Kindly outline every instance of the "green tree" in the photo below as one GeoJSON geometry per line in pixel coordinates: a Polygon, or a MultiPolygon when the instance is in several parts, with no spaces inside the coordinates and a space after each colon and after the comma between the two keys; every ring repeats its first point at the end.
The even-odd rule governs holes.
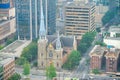
{"type": "Polygon", "coordinates": [[[37,50],[38,52],[37,48],[38,50],[37,46],[37,42],[35,41],[34,40],[31,44],[24,48],[23,52],[22,50],[22,55],[21,56],[26,58],[27,60],[27,61],[31,62],[32,60],[37,58],[37,50]]]}
{"type": "Polygon", "coordinates": [[[20,74],[16,73],[15,73],[7,80],[21,80],[21,78],[20,74]]]}
{"type": "Polygon", "coordinates": [[[96,43],[94,44],[99,45],[105,47],[107,46],[104,42],[96,41],[96,43]]]}
{"type": "Polygon", "coordinates": [[[0,50],[4,48],[4,46],[0,45],[0,50]]]}
{"type": "Polygon", "coordinates": [[[104,25],[110,21],[110,20],[114,18],[117,13],[115,9],[114,9],[107,11],[105,15],[103,16],[102,21],[103,25],[104,25]]]}
{"type": "Polygon", "coordinates": [[[26,58],[22,57],[20,57],[20,58],[16,60],[16,64],[19,65],[23,65],[27,62],[26,58]]]}
{"type": "Polygon", "coordinates": [[[46,72],[47,80],[52,80],[55,76],[56,78],[56,70],[52,62],[49,67],[48,65],[47,69],[46,67],[46,72]]]}
{"type": "Polygon", "coordinates": [[[30,66],[29,62],[26,62],[23,67],[24,67],[23,73],[26,77],[27,76],[30,74],[30,66]]]}
{"type": "Polygon", "coordinates": [[[78,51],[74,50],[73,50],[68,57],[67,61],[63,64],[63,68],[70,70],[74,69],[75,67],[79,65],[79,62],[81,58],[81,55],[78,51]]]}
{"type": "Polygon", "coordinates": [[[96,74],[100,74],[100,71],[98,69],[94,69],[93,68],[92,73],[96,74]]]}
{"type": "Polygon", "coordinates": [[[88,32],[83,35],[81,41],[80,39],[80,43],[78,47],[78,51],[82,53],[85,53],[86,51],[91,45],[93,41],[96,34],[96,32],[88,32]]]}
{"type": "Polygon", "coordinates": [[[101,30],[99,26],[97,29],[96,27],[96,30],[98,33],[102,31],[101,30]]]}

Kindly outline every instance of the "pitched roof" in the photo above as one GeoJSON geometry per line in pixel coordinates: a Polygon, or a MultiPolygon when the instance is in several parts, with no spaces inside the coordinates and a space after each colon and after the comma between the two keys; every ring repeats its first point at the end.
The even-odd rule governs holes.
{"type": "MultiPolygon", "coordinates": [[[[62,36],[60,36],[61,46],[64,47],[73,47],[74,37],[62,36]]],[[[52,43],[55,49],[56,45],[57,37],[56,35],[49,35],[47,36],[48,42],[48,44],[52,43]]]]}

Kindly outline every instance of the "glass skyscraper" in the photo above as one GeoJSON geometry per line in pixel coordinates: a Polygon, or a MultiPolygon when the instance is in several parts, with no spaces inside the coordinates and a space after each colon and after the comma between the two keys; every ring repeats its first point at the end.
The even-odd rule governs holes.
{"type": "MultiPolygon", "coordinates": [[[[34,39],[38,37],[39,28],[40,22],[40,4],[41,0],[31,0],[31,4],[30,5],[30,0],[16,0],[16,8],[17,24],[17,28],[18,34],[20,39],[31,39],[31,36],[33,40],[34,39]],[[32,28],[31,30],[31,26],[32,24],[32,28]],[[29,20],[33,19],[32,20],[32,21],[29,20]],[[30,13],[31,11],[31,15],[30,13]],[[32,32],[32,36],[31,34],[32,32]],[[31,16],[33,17],[30,17],[31,16]]],[[[55,32],[56,26],[56,0],[43,0],[44,14],[45,20],[45,24],[47,27],[46,26],[47,30],[48,35],[49,34],[53,34],[55,32]]]]}

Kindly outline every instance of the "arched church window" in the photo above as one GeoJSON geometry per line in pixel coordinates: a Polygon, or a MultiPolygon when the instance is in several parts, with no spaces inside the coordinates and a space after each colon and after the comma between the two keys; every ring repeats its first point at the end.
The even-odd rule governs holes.
{"type": "Polygon", "coordinates": [[[51,50],[49,53],[49,57],[53,57],[53,54],[51,50]]]}
{"type": "Polygon", "coordinates": [[[43,67],[43,60],[41,64],[43,67]]]}
{"type": "Polygon", "coordinates": [[[57,54],[57,59],[59,57],[57,54]]]}
{"type": "Polygon", "coordinates": [[[41,53],[41,56],[43,56],[43,53],[41,53]]]}
{"type": "Polygon", "coordinates": [[[59,63],[57,61],[57,67],[59,67],[59,63]]]}

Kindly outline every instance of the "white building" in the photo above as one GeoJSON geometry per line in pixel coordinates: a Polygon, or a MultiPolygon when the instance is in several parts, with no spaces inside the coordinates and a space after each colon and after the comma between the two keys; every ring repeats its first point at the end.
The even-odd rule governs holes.
{"type": "Polygon", "coordinates": [[[111,26],[109,30],[110,34],[109,36],[105,36],[104,40],[104,44],[105,42],[108,46],[111,45],[109,46],[114,46],[115,48],[119,48],[120,50],[120,25],[116,26],[111,26]]]}

